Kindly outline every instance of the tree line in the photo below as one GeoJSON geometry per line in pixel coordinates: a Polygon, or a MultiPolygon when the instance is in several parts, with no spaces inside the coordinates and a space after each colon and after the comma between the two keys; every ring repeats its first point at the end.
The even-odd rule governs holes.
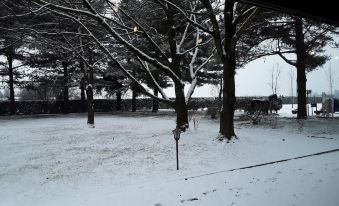
{"type": "Polygon", "coordinates": [[[219,131],[221,139],[230,139],[236,136],[234,129],[235,89],[235,78],[236,70],[242,68],[248,63],[264,56],[279,55],[286,63],[295,67],[297,71],[298,101],[298,118],[306,118],[306,73],[324,65],[329,57],[323,54],[325,46],[336,44],[332,36],[338,32],[336,27],[306,19],[239,3],[232,0],[195,0],[191,1],[181,0],[122,0],[118,1],[106,0],[15,0],[2,0],[0,10],[0,53],[4,58],[0,60],[0,73],[8,85],[10,96],[10,113],[15,114],[15,103],[14,84],[27,89],[38,91],[45,86],[58,85],[59,94],[66,103],[69,98],[69,87],[79,86],[81,93],[81,99],[87,102],[88,124],[94,125],[93,96],[95,92],[104,92],[108,94],[115,94],[118,100],[127,87],[131,89],[133,99],[142,94],[154,99],[154,112],[159,101],[167,104],[176,111],[176,127],[183,131],[189,126],[187,106],[196,87],[206,84],[220,84],[220,127],[219,131]],[[169,98],[163,89],[171,86],[175,89],[175,98],[169,98]],[[184,87],[188,88],[186,93],[184,87]]]}

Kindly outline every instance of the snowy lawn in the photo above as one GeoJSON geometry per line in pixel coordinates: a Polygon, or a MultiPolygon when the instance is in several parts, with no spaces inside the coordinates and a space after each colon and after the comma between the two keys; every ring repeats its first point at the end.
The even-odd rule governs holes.
{"type": "Polygon", "coordinates": [[[284,117],[280,117],[256,126],[240,121],[236,121],[236,132],[239,139],[230,143],[215,141],[218,134],[218,121],[202,116],[195,116],[201,121],[196,131],[191,123],[191,130],[182,135],[179,144],[180,170],[176,171],[175,152],[175,142],[171,132],[175,124],[174,116],[124,115],[97,114],[95,129],[86,126],[86,116],[82,114],[16,118],[0,118],[0,206],[49,205],[136,205],[170,206],[177,205],[299,205],[316,206],[320,205],[335,206],[339,205],[339,152],[328,153],[245,169],[240,168],[314,154],[339,148],[339,118],[325,120],[313,118],[302,122],[284,117]]]}

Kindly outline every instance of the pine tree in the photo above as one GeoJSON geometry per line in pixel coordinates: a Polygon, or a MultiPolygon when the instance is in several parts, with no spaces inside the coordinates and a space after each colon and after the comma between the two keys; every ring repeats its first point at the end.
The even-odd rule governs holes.
{"type": "Polygon", "coordinates": [[[278,55],[288,64],[296,68],[297,72],[297,83],[298,105],[297,119],[302,119],[307,117],[306,98],[306,83],[307,79],[306,77],[307,73],[312,71],[322,66],[328,61],[329,57],[324,54],[324,47],[329,44],[333,43],[333,35],[336,31],[336,27],[318,22],[275,12],[271,12],[276,18],[272,21],[272,25],[265,30],[261,35],[263,38],[270,39],[271,47],[265,49],[270,51],[270,55],[278,55]]]}
{"type": "MultiPolygon", "coordinates": [[[[188,1],[163,2],[155,1],[150,1],[153,7],[149,7],[150,11],[158,13],[162,18],[157,19],[162,22],[163,29],[159,32],[155,31],[152,27],[140,23],[129,14],[118,8],[119,15],[106,15],[111,11],[116,11],[117,6],[111,1],[105,1],[108,6],[103,10],[97,9],[98,3],[86,0],[74,7],[69,7],[69,5],[61,2],[56,2],[40,0],[31,0],[38,5],[43,6],[47,9],[65,16],[80,24],[85,32],[84,34],[91,36],[98,47],[108,56],[111,61],[115,62],[119,69],[129,78],[137,84],[140,89],[146,94],[151,97],[170,104],[176,111],[177,115],[177,127],[185,131],[188,126],[187,103],[192,95],[198,80],[198,73],[213,56],[206,57],[204,63],[200,65],[196,64],[196,55],[192,55],[191,50],[194,54],[207,44],[201,43],[199,37],[203,35],[200,30],[192,26],[192,22],[187,22],[186,16],[181,13],[173,3],[187,10],[195,11],[195,6],[188,1]],[[162,98],[157,97],[148,91],[148,88],[141,84],[132,74],[129,70],[124,67],[117,59],[117,55],[107,47],[107,41],[103,41],[94,33],[97,29],[101,29],[108,33],[107,38],[113,42],[115,41],[124,47],[122,50],[127,50],[140,60],[144,71],[147,75],[152,76],[149,69],[149,65],[151,65],[160,72],[170,78],[173,83],[176,96],[174,101],[168,98],[158,83],[154,83],[160,91],[162,98]],[[192,80],[188,94],[185,95],[184,90],[185,84],[184,79],[184,75],[181,58],[186,55],[191,55],[190,74],[192,80]],[[121,22],[120,14],[130,19],[133,25],[121,22]],[[141,43],[147,41],[151,46],[143,48],[141,43]],[[189,47],[189,42],[194,39],[194,47],[189,47]],[[159,58],[153,58],[154,51],[159,54],[159,58]],[[74,18],[74,15],[80,15],[82,18],[74,18]],[[98,27],[92,28],[94,21],[98,27]],[[157,43],[158,38],[162,44],[157,43]]],[[[193,13],[190,17],[191,21],[201,18],[200,16],[193,13]]],[[[123,51],[118,51],[119,55],[124,55],[123,51]]]]}
{"type": "Polygon", "coordinates": [[[15,101],[15,91],[14,89],[18,82],[20,75],[20,71],[17,70],[24,65],[20,63],[25,57],[24,53],[21,49],[24,45],[27,36],[24,31],[16,31],[11,28],[17,27],[21,27],[25,22],[22,20],[13,17],[12,13],[22,13],[24,5],[22,1],[13,2],[13,1],[4,0],[0,9],[1,18],[0,25],[0,40],[1,44],[0,49],[0,54],[6,58],[7,63],[3,63],[3,69],[0,68],[0,72],[2,76],[7,76],[7,80],[10,94],[9,97],[10,104],[9,105],[9,114],[11,115],[15,114],[16,110],[15,101]],[[19,61],[19,63],[15,65],[15,61],[19,61]]]}

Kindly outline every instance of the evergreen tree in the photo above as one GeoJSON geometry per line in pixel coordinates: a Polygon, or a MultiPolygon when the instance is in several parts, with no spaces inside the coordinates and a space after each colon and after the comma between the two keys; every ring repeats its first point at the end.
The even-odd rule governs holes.
{"type": "Polygon", "coordinates": [[[66,16],[81,25],[86,35],[91,36],[97,45],[118,67],[126,76],[136,83],[140,89],[147,95],[169,104],[176,110],[177,116],[177,128],[185,130],[188,126],[187,103],[192,95],[198,81],[198,73],[205,65],[210,60],[212,56],[206,57],[203,64],[198,65],[196,55],[206,44],[200,42],[200,37],[204,36],[200,30],[192,26],[192,23],[187,21],[186,16],[181,13],[173,3],[187,10],[194,11],[190,17],[191,21],[198,20],[201,16],[193,14],[196,6],[188,1],[163,2],[157,1],[143,1],[151,4],[149,11],[158,13],[162,18],[158,18],[162,23],[163,29],[159,32],[133,18],[132,14],[126,12],[121,9],[116,9],[117,5],[110,1],[105,1],[107,7],[103,10],[97,9],[97,2],[92,2],[85,0],[73,8],[68,5],[61,2],[38,0],[31,1],[62,16],[66,16]],[[124,48],[134,55],[136,59],[139,59],[144,72],[151,77],[149,65],[153,65],[154,68],[172,80],[176,96],[174,101],[168,98],[157,82],[153,82],[158,88],[163,98],[156,97],[148,91],[148,88],[135,78],[130,71],[121,64],[117,59],[117,54],[107,47],[107,41],[103,41],[94,33],[98,28],[106,31],[111,42],[115,41],[124,47],[119,49],[119,55],[124,55],[124,48]],[[186,55],[191,56],[190,67],[191,83],[189,91],[185,96],[184,89],[185,85],[183,67],[181,59],[186,55]],[[129,19],[131,23],[122,21],[121,15],[129,19]],[[106,15],[111,11],[115,11],[118,10],[119,14],[106,15]],[[152,46],[142,47],[142,42],[147,42],[152,46]],[[158,58],[153,58],[154,52],[158,53],[158,58]],[[94,29],[92,26],[95,21],[98,26],[94,29]],[[190,47],[193,38],[194,47],[190,47]],[[74,18],[74,15],[79,15],[82,17],[74,18]],[[160,44],[156,40],[159,39],[160,44]]]}
{"type": "Polygon", "coordinates": [[[206,0],[200,0],[203,6],[203,11],[207,13],[209,21],[207,24],[197,24],[197,26],[212,36],[216,48],[218,60],[223,69],[222,103],[222,108],[220,114],[220,140],[225,138],[229,140],[233,137],[235,137],[234,124],[234,112],[236,99],[235,94],[235,77],[236,69],[241,67],[253,59],[250,51],[261,43],[261,38],[257,35],[249,35],[254,32],[256,33],[265,27],[265,21],[263,22],[259,20],[255,24],[254,20],[258,17],[260,11],[258,8],[244,4],[236,3],[232,0],[224,0],[223,8],[214,1],[206,0]]]}
{"type": "Polygon", "coordinates": [[[16,31],[12,28],[18,27],[22,27],[25,23],[25,21],[13,17],[13,13],[23,13],[25,4],[20,0],[15,2],[6,0],[4,0],[0,9],[0,19],[1,17],[0,26],[0,40],[1,44],[0,47],[0,55],[4,56],[7,62],[0,64],[3,66],[0,70],[0,74],[3,76],[7,76],[7,81],[10,95],[9,96],[10,105],[9,106],[9,114],[11,115],[15,114],[16,109],[15,106],[15,91],[14,89],[17,84],[20,77],[20,73],[19,68],[23,66],[20,62],[25,58],[24,51],[21,49],[24,47],[24,43],[27,37],[25,31],[16,31]]]}
{"type": "Polygon", "coordinates": [[[263,38],[269,40],[268,42],[271,46],[262,47],[263,50],[256,52],[259,57],[262,53],[272,55],[278,55],[288,64],[296,68],[297,72],[298,109],[297,118],[302,119],[307,117],[306,98],[306,80],[307,82],[306,74],[322,66],[328,61],[329,57],[324,54],[324,47],[333,43],[333,34],[337,32],[337,28],[333,26],[318,22],[275,12],[271,12],[271,14],[276,17],[271,21],[271,26],[266,28],[260,35],[263,38]]]}

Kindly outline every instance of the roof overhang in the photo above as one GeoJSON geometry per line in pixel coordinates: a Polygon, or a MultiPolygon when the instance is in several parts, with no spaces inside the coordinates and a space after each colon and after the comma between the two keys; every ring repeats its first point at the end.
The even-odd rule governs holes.
{"type": "Polygon", "coordinates": [[[335,3],[331,0],[311,1],[283,0],[234,0],[236,1],[265,8],[274,10],[290,14],[318,21],[336,26],[339,26],[339,15],[335,8],[330,7],[335,7],[335,3]]]}

